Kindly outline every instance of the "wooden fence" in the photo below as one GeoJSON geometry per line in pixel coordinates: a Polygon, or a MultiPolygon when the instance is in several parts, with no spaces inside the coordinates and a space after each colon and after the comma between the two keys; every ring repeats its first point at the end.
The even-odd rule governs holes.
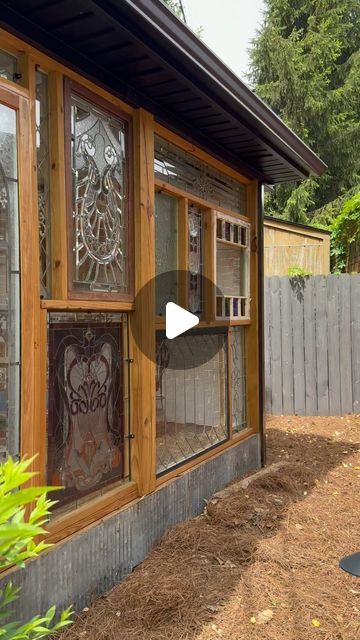
{"type": "Polygon", "coordinates": [[[267,412],[276,415],[343,415],[349,413],[360,414],[360,275],[345,275],[330,275],[305,278],[273,277],[265,278],[265,405],[267,412]]]}

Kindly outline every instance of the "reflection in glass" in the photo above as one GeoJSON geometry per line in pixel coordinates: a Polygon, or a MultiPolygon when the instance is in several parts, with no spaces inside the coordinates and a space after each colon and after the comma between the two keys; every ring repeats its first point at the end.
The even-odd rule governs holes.
{"type": "Polygon", "coordinates": [[[16,76],[17,72],[17,61],[16,57],[0,49],[0,77],[12,81],[18,81],[16,76]]]}
{"type": "Polygon", "coordinates": [[[0,457],[9,455],[16,456],[19,452],[19,388],[20,342],[19,328],[20,318],[19,280],[18,200],[17,159],[17,134],[16,111],[6,106],[0,104],[0,457]]]}
{"type": "Polygon", "coordinates": [[[78,289],[124,293],[128,293],[128,205],[125,144],[126,136],[126,125],[122,120],[104,112],[83,99],[72,96],[72,162],[73,184],[74,254],[74,286],[78,289]]]}
{"type": "Polygon", "coordinates": [[[177,337],[176,340],[167,340],[162,332],[157,333],[157,365],[156,388],[157,428],[157,472],[162,473],[179,464],[226,440],[228,436],[227,378],[228,374],[227,359],[227,337],[225,333],[204,331],[177,337]],[[195,364],[203,360],[204,350],[215,354],[211,359],[203,364],[195,364]],[[214,341],[217,346],[217,352],[214,348],[214,341]],[[194,368],[186,368],[191,364],[194,368]]]}
{"type": "Polygon", "coordinates": [[[178,267],[178,204],[177,199],[164,193],[156,192],[155,197],[155,267],[157,276],[161,274],[169,273],[168,277],[161,280],[161,286],[156,286],[156,315],[165,315],[165,304],[170,301],[177,303],[177,282],[176,271],[178,267]]]}
{"type": "Polygon", "coordinates": [[[107,484],[128,477],[128,461],[124,439],[126,434],[124,400],[127,383],[124,373],[124,363],[127,356],[127,327],[125,314],[80,313],[49,313],[48,334],[48,483],[54,485],[61,485],[66,488],[59,493],[61,502],[77,499],[107,484]]]}

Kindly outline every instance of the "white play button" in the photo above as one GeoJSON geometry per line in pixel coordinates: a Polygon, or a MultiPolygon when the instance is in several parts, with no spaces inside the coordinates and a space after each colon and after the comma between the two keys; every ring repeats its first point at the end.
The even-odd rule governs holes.
{"type": "Polygon", "coordinates": [[[180,335],[195,326],[199,323],[199,318],[173,302],[168,302],[166,305],[166,336],[168,339],[172,339],[180,335]]]}

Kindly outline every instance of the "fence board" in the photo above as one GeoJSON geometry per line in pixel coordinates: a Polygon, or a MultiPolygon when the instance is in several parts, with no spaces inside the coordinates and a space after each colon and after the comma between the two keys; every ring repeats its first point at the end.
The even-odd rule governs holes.
{"type": "Polygon", "coordinates": [[[304,346],[305,368],[305,401],[306,415],[316,415],[317,411],[317,390],[316,367],[316,343],[315,320],[314,295],[315,285],[313,277],[305,279],[304,294],[304,346]]]}
{"type": "Polygon", "coordinates": [[[281,413],[285,415],[290,415],[294,414],[294,374],[293,351],[293,332],[292,323],[288,321],[291,316],[291,304],[292,292],[289,278],[280,278],[280,284],[281,306],[281,338],[282,360],[282,395],[283,407],[281,413]]]}
{"type": "Polygon", "coordinates": [[[293,350],[294,372],[294,408],[295,414],[301,415],[305,415],[306,411],[305,394],[305,361],[304,338],[304,317],[303,313],[304,307],[304,279],[300,278],[293,278],[292,291],[292,315],[293,337],[293,350]]]}
{"type": "Polygon", "coordinates": [[[339,307],[338,284],[338,276],[334,275],[327,276],[328,302],[328,322],[329,326],[328,337],[328,360],[329,382],[329,407],[330,415],[341,415],[340,385],[340,366],[339,349],[340,345],[339,334],[339,307]]]}
{"type": "Polygon", "coordinates": [[[353,404],[353,413],[360,413],[360,275],[358,276],[351,276],[350,285],[351,300],[350,305],[351,327],[352,369],[352,382],[353,404]]]}
{"type": "Polygon", "coordinates": [[[280,277],[275,276],[270,279],[270,321],[271,343],[270,357],[271,359],[271,408],[273,415],[278,415],[282,413],[282,369],[281,346],[281,315],[280,311],[281,307],[281,302],[279,284],[280,277]]]}
{"type": "Polygon", "coordinates": [[[352,412],[360,414],[360,274],[351,276],[346,274],[339,276],[319,276],[296,280],[285,277],[267,277],[265,284],[265,321],[266,409],[274,414],[339,415],[352,412]]]}
{"type": "Polygon", "coordinates": [[[353,408],[352,387],[351,354],[351,327],[350,304],[350,284],[351,276],[345,274],[340,278],[338,278],[339,296],[339,347],[340,369],[340,386],[341,414],[351,413],[353,408]]]}

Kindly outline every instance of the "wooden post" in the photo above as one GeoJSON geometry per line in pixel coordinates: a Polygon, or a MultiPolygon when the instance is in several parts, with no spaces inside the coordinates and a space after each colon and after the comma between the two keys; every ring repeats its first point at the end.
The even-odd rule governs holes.
{"type": "Polygon", "coordinates": [[[259,423],[260,419],[259,410],[259,343],[258,320],[258,280],[259,276],[258,267],[258,240],[257,236],[258,222],[258,190],[259,188],[258,181],[254,180],[251,184],[247,186],[247,212],[251,220],[250,243],[250,313],[251,323],[246,329],[246,344],[245,348],[246,354],[247,390],[247,417],[248,427],[255,432],[259,430],[259,423]]]}
{"type": "Polygon", "coordinates": [[[50,176],[51,192],[51,259],[52,268],[51,277],[52,299],[66,300],[68,296],[68,267],[67,234],[68,220],[66,208],[67,204],[65,178],[66,174],[65,159],[65,137],[63,75],[58,72],[49,73],[50,142],[50,162],[51,172],[50,176]]]}
{"type": "Polygon", "coordinates": [[[153,279],[155,275],[155,229],[154,206],[154,126],[153,117],[142,109],[138,109],[134,115],[134,223],[136,244],[135,249],[135,296],[145,284],[151,282],[142,298],[141,309],[136,303],[134,313],[130,315],[131,341],[131,352],[134,360],[131,373],[132,387],[132,431],[135,437],[131,442],[131,475],[138,485],[139,495],[145,495],[155,489],[156,475],[156,417],[155,394],[155,288],[153,279]],[[146,351],[154,357],[149,357],[139,349],[139,345],[146,345],[146,351]]]}

